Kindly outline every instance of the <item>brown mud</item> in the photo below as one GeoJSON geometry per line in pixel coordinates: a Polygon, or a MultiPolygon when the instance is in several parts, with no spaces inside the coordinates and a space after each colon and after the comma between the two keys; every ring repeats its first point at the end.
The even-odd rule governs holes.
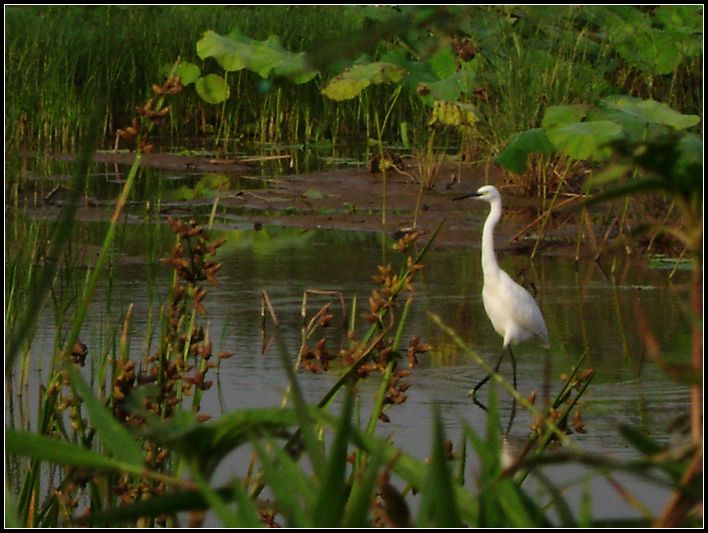
{"type": "MultiPolygon", "coordinates": [[[[436,247],[451,247],[466,246],[478,243],[481,235],[481,226],[489,210],[486,204],[469,199],[454,201],[455,197],[474,191],[486,182],[497,186],[505,197],[504,216],[497,229],[498,248],[532,248],[542,221],[519,233],[545,211],[538,200],[514,196],[512,188],[505,184],[500,171],[479,166],[462,167],[458,181],[440,180],[434,189],[421,191],[421,185],[409,176],[392,171],[387,172],[385,224],[383,220],[384,182],[382,173],[372,173],[365,169],[335,170],[278,178],[269,190],[243,191],[236,197],[225,195],[220,205],[245,208],[249,212],[254,223],[262,225],[273,224],[301,227],[363,231],[385,231],[391,235],[413,228],[429,234],[444,220],[443,226],[435,242],[436,247]],[[287,213],[270,215],[273,211],[287,213]]],[[[571,208],[581,202],[568,202],[569,207],[551,215],[545,232],[543,248],[548,252],[566,254],[576,249],[577,225],[573,222],[579,213],[571,208]]],[[[441,168],[441,175],[457,175],[458,166],[452,166],[441,168]]]]}
{"type": "MultiPolygon", "coordinates": [[[[219,213],[230,213],[229,220],[237,219],[241,227],[246,224],[258,229],[268,225],[358,231],[385,232],[393,238],[398,232],[413,229],[429,234],[444,220],[443,226],[434,244],[438,248],[478,246],[482,225],[489,207],[472,199],[454,201],[455,197],[468,193],[487,183],[498,186],[504,198],[504,214],[496,232],[497,249],[529,254],[542,232],[537,254],[576,256],[581,196],[559,196],[550,216],[546,216],[551,200],[517,196],[513,187],[505,183],[503,171],[494,164],[483,165],[443,163],[434,189],[421,189],[410,164],[405,171],[387,170],[386,187],[382,172],[371,172],[367,167],[336,169],[270,178],[254,176],[259,157],[238,160],[185,156],[163,153],[143,154],[141,166],[174,171],[213,173],[261,182],[264,188],[219,189],[219,213]],[[385,220],[383,215],[384,193],[386,197],[385,220]]],[[[189,216],[194,209],[203,211],[214,202],[213,197],[182,201],[161,201],[163,216],[189,216]]],[[[112,202],[86,198],[77,216],[80,220],[106,220],[111,214],[105,207],[112,202]]],[[[61,189],[47,196],[38,208],[40,217],[52,217],[51,212],[60,209],[66,196],[61,189]]],[[[132,164],[133,154],[98,152],[94,162],[123,166],[132,164]]],[[[54,158],[71,161],[73,156],[61,155],[54,158]]]]}
{"type": "MultiPolygon", "coordinates": [[[[240,160],[192,156],[158,152],[142,154],[140,166],[144,168],[153,168],[179,172],[214,172],[233,173],[248,172],[253,169],[253,164],[246,159],[240,160]]],[[[118,152],[105,152],[99,151],[94,154],[93,161],[99,163],[131,166],[136,154],[124,151],[118,152]]],[[[52,155],[53,159],[64,161],[76,161],[76,156],[65,154],[52,155]]]]}

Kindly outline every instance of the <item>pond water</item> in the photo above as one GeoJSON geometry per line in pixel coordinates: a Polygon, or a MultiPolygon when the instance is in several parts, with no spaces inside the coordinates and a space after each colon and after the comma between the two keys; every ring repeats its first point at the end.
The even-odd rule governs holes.
{"type": "MultiPolygon", "coordinates": [[[[582,367],[595,369],[596,375],[581,404],[587,433],[571,436],[582,449],[622,459],[633,459],[636,453],[620,436],[618,424],[627,423],[645,428],[661,442],[675,437],[670,429],[682,413],[689,413],[689,389],[672,381],[647,357],[637,326],[637,308],[645,315],[649,327],[669,358],[688,354],[689,327],[681,308],[687,297],[686,279],[679,273],[672,286],[666,283],[666,273],[621,264],[611,273],[592,262],[576,265],[571,259],[541,257],[532,266],[526,256],[500,256],[500,263],[514,277],[532,280],[549,329],[552,346],[549,352],[553,391],[562,386],[558,376],[569,371],[583,353],[587,354],[582,367]]],[[[300,346],[301,306],[305,289],[341,291],[348,310],[354,296],[365,303],[373,287],[371,276],[385,259],[396,263],[401,256],[384,247],[379,234],[285,228],[233,229],[235,222],[216,223],[216,236],[228,239],[218,258],[224,263],[218,287],[211,288],[204,302],[216,353],[224,349],[236,355],[222,362],[213,387],[204,397],[202,411],[213,416],[241,408],[280,405],[288,384],[275,348],[263,350],[260,309],[263,290],[268,293],[280,323],[279,330],[293,360],[300,346]]],[[[428,318],[429,311],[439,315],[473,349],[491,362],[498,354],[502,343],[485,315],[481,299],[481,271],[478,248],[457,250],[431,249],[414,288],[415,298],[403,345],[416,333],[434,348],[421,357],[411,376],[407,402],[386,411],[391,422],[379,424],[379,435],[389,436],[403,449],[423,459],[430,450],[433,404],[441,407],[447,436],[458,447],[463,421],[483,434],[487,414],[472,403],[466,392],[485,374],[469,355],[460,352],[428,318]]],[[[97,357],[105,348],[106,338],[119,331],[120,317],[130,303],[134,304],[131,344],[132,354],[144,353],[149,311],[155,312],[171,281],[169,270],[138,252],[124,252],[117,257],[111,285],[100,286],[81,337],[89,348],[89,357],[97,357]]],[[[568,484],[570,499],[577,507],[585,491],[590,490],[593,516],[600,518],[634,517],[639,515],[603,477],[577,466],[547,468],[550,477],[560,485],[568,484]]],[[[524,395],[543,389],[545,350],[531,343],[517,347],[518,389],[524,395]]],[[[619,472],[613,479],[656,514],[665,506],[669,492],[619,472]]],[[[317,375],[301,370],[298,375],[308,400],[316,403],[339,376],[337,367],[317,375]]],[[[56,332],[51,311],[44,309],[31,351],[38,361],[52,353],[56,332]]],[[[309,316],[329,300],[335,315],[327,344],[334,350],[341,338],[341,306],[337,297],[310,296],[309,316]]],[[[531,417],[519,408],[510,428],[510,442],[526,438],[531,417]]],[[[236,454],[216,475],[225,480],[233,474],[243,475],[246,456],[236,454]]],[[[364,414],[378,385],[378,378],[372,377],[358,385],[364,414]]],[[[124,232],[125,250],[147,237],[129,223],[124,232]]],[[[102,223],[82,223],[80,229],[89,241],[93,231],[99,244],[102,223]]],[[[507,394],[500,393],[502,413],[509,414],[511,402],[507,394]]],[[[474,483],[474,460],[468,461],[470,483],[474,483]]],[[[500,371],[510,377],[508,358],[500,371]]],[[[268,320],[266,336],[275,328],[268,320]]],[[[366,325],[358,318],[359,330],[366,325]]]]}

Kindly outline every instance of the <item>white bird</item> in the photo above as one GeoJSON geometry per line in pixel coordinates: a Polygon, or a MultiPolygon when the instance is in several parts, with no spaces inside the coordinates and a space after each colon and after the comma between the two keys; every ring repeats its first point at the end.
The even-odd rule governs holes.
{"type": "MultiPolygon", "coordinates": [[[[512,361],[514,389],[516,386],[516,361],[510,346],[532,339],[545,348],[550,346],[548,332],[540,308],[532,296],[499,267],[495,253],[493,232],[502,215],[502,202],[500,193],[495,187],[488,185],[479,188],[477,192],[461,196],[453,200],[459,200],[470,197],[490,203],[490,211],[483,228],[481,258],[484,281],[482,295],[485,311],[497,333],[503,337],[503,346],[493,372],[498,372],[504,353],[508,351],[512,361]]],[[[492,374],[487,374],[472,390],[472,397],[490,378],[492,374]]]]}

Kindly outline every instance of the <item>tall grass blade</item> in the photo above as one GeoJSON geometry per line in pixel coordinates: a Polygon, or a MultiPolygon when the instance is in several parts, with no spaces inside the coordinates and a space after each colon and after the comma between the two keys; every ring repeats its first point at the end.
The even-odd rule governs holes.
{"type": "Polygon", "coordinates": [[[345,488],[345,477],[347,465],[347,451],[353,405],[353,394],[351,389],[347,389],[342,410],[324,477],[321,484],[314,514],[314,523],[316,527],[335,527],[341,523],[346,499],[345,488]]]}
{"type": "Polygon", "coordinates": [[[209,507],[220,519],[224,527],[234,528],[241,526],[234,512],[230,509],[224,500],[208,483],[204,478],[195,462],[191,460],[190,465],[190,473],[198,488],[209,507]]]}
{"type": "Polygon", "coordinates": [[[509,477],[501,477],[498,481],[495,492],[498,499],[498,503],[500,511],[501,525],[508,527],[530,528],[537,527],[549,527],[552,525],[546,520],[542,511],[531,499],[527,497],[522,489],[509,477]]]}
{"type": "Polygon", "coordinates": [[[550,503],[546,505],[546,509],[550,508],[551,505],[556,509],[560,520],[559,526],[566,528],[574,528],[579,527],[578,523],[575,518],[571,509],[563,495],[562,491],[549,480],[546,475],[538,471],[534,472],[536,478],[540,481],[552,497],[552,499],[550,503]]]}
{"type": "Polygon", "coordinates": [[[268,438],[288,435],[289,429],[297,425],[298,419],[293,409],[265,408],[244,409],[223,415],[217,419],[206,423],[199,423],[190,411],[177,411],[172,419],[167,421],[155,416],[147,417],[148,425],[144,435],[156,442],[164,444],[187,457],[197,457],[204,472],[211,472],[230,453],[252,439],[260,437],[268,438]]]}
{"type": "Polygon", "coordinates": [[[29,303],[17,321],[9,339],[9,344],[6,348],[5,359],[6,374],[11,369],[23,343],[29,333],[48,292],[58,264],[60,264],[61,254],[73,231],[75,215],[79,205],[80,191],[84,191],[90,163],[97,145],[99,117],[97,112],[92,114],[86,129],[87,133],[81,144],[81,149],[77,161],[76,170],[71,185],[71,190],[66,205],[63,209],[53,229],[49,242],[49,248],[46,254],[46,265],[40,272],[29,288],[30,292],[26,298],[29,303]]]}
{"type": "Polygon", "coordinates": [[[341,526],[344,528],[351,528],[366,527],[370,525],[367,519],[368,512],[374,500],[376,483],[382,462],[378,454],[370,454],[369,458],[363,473],[355,479],[349,498],[347,502],[341,526]]]}
{"type": "MultiPolygon", "coordinates": [[[[354,445],[362,449],[371,456],[376,456],[381,463],[391,465],[391,470],[413,488],[417,490],[424,485],[427,472],[427,466],[422,460],[402,451],[390,442],[370,434],[356,427],[351,427],[351,440],[354,445]]],[[[458,484],[453,484],[453,489],[459,512],[463,521],[470,524],[477,523],[477,508],[471,494],[458,484]]],[[[330,414],[325,411],[313,409],[313,413],[325,426],[336,427],[338,420],[330,414]]]]}
{"type": "Polygon", "coordinates": [[[280,333],[276,331],[276,338],[278,342],[278,352],[282,366],[287,376],[294,408],[298,421],[300,434],[313,467],[318,479],[323,479],[325,470],[325,461],[324,454],[316,437],[314,420],[310,416],[306,402],[293,368],[289,360],[286,347],[285,347],[280,333]]]}
{"type": "Polygon", "coordinates": [[[137,466],[143,466],[143,453],[139,445],[130,433],[96,397],[87,385],[72,363],[67,363],[65,368],[69,374],[71,383],[86,404],[92,424],[106,449],[119,461],[137,466]]]}
{"type": "MultiPolygon", "coordinates": [[[[104,523],[113,525],[132,522],[142,518],[153,518],[163,515],[167,515],[196,510],[204,510],[208,508],[208,503],[203,494],[197,490],[179,490],[144,500],[140,500],[130,505],[123,505],[105,509],[86,516],[80,516],[76,519],[79,524],[91,525],[104,523]]],[[[224,502],[233,496],[233,487],[225,487],[213,490],[224,502]]]]}
{"type": "Polygon", "coordinates": [[[417,524],[421,527],[458,527],[462,525],[453,488],[454,483],[453,478],[447,463],[444,448],[444,437],[443,424],[439,409],[434,408],[433,448],[425,482],[421,489],[422,499],[417,524]]]}
{"type": "Polygon", "coordinates": [[[19,518],[17,504],[12,494],[12,491],[6,487],[5,491],[4,510],[4,524],[6,528],[19,528],[23,526],[19,518]]]}
{"type": "Polygon", "coordinates": [[[102,455],[98,453],[56,438],[26,432],[22,432],[6,427],[5,434],[5,444],[7,452],[38,459],[57,464],[88,468],[108,469],[114,471],[138,474],[142,473],[142,467],[102,455]]]}
{"type": "Polygon", "coordinates": [[[254,441],[253,445],[257,453],[267,481],[275,497],[277,510],[285,516],[287,527],[314,527],[314,518],[308,511],[312,506],[317,491],[317,487],[288,455],[277,446],[271,446],[274,457],[267,452],[261,443],[254,441]]]}

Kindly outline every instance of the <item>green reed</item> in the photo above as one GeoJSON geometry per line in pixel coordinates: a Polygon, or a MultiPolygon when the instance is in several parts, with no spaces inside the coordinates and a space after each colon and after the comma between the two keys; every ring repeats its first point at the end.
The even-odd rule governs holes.
{"type": "MultiPolygon", "coordinates": [[[[112,334],[106,327],[99,362],[92,362],[92,383],[75,366],[78,336],[101,276],[113,276],[112,249],[121,239],[121,214],[138,178],[139,152],[120,193],[110,221],[101,234],[99,256],[84,276],[72,266],[71,242],[77,238],[75,216],[80,191],[84,191],[89,157],[100,135],[75,145],[76,132],[110,131],[122,123],[108,110],[90,125],[73,126],[85,117],[62,107],[56,117],[39,110],[39,122],[31,126],[21,114],[12,116],[24,142],[47,148],[83,146],[70,199],[51,234],[44,234],[37,224],[23,228],[18,215],[13,222],[16,240],[27,232],[30,245],[9,264],[6,280],[8,342],[6,346],[6,375],[21,365],[25,384],[37,311],[52,291],[58,331],[55,362],[43,385],[35,427],[6,428],[6,448],[13,457],[23,457],[17,498],[9,516],[27,527],[89,524],[176,525],[179,513],[210,509],[224,525],[282,524],[299,527],[369,525],[569,527],[586,524],[572,513],[561,490],[546,481],[537,466],[546,463],[586,462],[603,472],[608,466],[661,479],[690,504],[701,500],[693,465],[699,451],[691,448],[670,457],[650,438],[625,429],[627,440],[642,453],[639,461],[620,465],[580,452],[566,433],[568,416],[593,376],[575,369],[548,415],[517,394],[513,397],[538,419],[526,453],[508,467],[499,453],[503,443],[494,389],[485,436],[467,427],[460,453],[448,448],[440,415],[436,412],[428,462],[402,452],[394,442],[375,435],[378,419],[406,397],[402,380],[425,345],[413,341],[405,353],[409,368],[405,370],[401,339],[414,298],[410,284],[428,245],[397,269],[381,265],[365,316],[370,326],[358,337],[352,315],[348,348],[334,355],[319,345],[307,352],[312,369],[319,372],[331,358],[341,357],[341,376],[314,407],[306,403],[285,347],[279,350],[291,390],[291,406],[233,411],[204,424],[197,415],[211,360],[213,335],[200,326],[204,289],[200,283],[216,275],[215,244],[199,225],[174,222],[177,246],[168,261],[177,272],[170,294],[147,328],[144,353],[130,354],[132,307],[123,310],[112,334]],[[217,467],[240,446],[248,446],[257,459],[258,473],[237,473],[221,485],[211,478],[217,467]],[[357,422],[353,384],[359,379],[381,379],[367,422],[357,422]],[[466,456],[474,450],[480,461],[479,491],[463,486],[466,456]],[[546,483],[551,504],[538,503],[524,482],[527,472],[546,483]],[[64,466],[55,484],[42,477],[46,464],[64,466]],[[545,449],[552,438],[564,445],[564,455],[551,455],[545,449]],[[90,514],[81,516],[78,497],[83,497],[90,514]],[[155,356],[151,338],[158,328],[160,339],[155,356]],[[272,502],[259,497],[264,487],[271,489],[272,502]],[[416,516],[410,509],[415,497],[421,501],[416,516]],[[42,486],[54,489],[43,497],[42,486]]],[[[248,98],[183,122],[195,131],[219,119],[218,136],[225,145],[240,135],[241,128],[230,128],[222,122],[234,104],[247,114],[244,120],[261,139],[286,139],[278,124],[293,124],[287,135],[331,135],[348,124],[383,138],[377,127],[377,99],[367,95],[345,109],[338,108],[331,123],[314,119],[320,100],[313,98],[312,107],[295,107],[279,86],[250,110],[248,98]]],[[[128,10],[118,8],[54,11],[37,23],[30,8],[17,8],[13,24],[31,22],[50,33],[55,24],[135,22],[135,36],[153,23],[153,33],[166,40],[178,26],[161,26],[168,13],[190,18],[191,8],[128,10]]],[[[53,104],[63,89],[71,93],[81,81],[83,98],[110,78],[145,87],[149,67],[126,60],[101,78],[65,59],[55,76],[74,76],[44,93],[37,89],[38,103],[53,104]]],[[[105,39],[104,47],[85,51],[87,62],[95,52],[117,54],[115,37],[109,32],[78,36],[63,28],[64,37],[56,42],[72,49],[105,39]]],[[[149,258],[158,259],[157,206],[145,204],[145,230],[149,258]]],[[[569,77],[550,70],[540,78],[555,90],[566,90],[569,77]]],[[[432,317],[460,350],[468,351],[454,332],[432,317]]],[[[242,96],[249,94],[247,73],[237,86],[242,96]]],[[[212,16],[244,12],[213,7],[212,16]]],[[[254,20],[273,13],[264,8],[251,11],[254,20]]],[[[30,62],[13,40],[13,56],[30,62]]],[[[514,394],[513,388],[497,375],[494,379],[514,394]]],[[[172,116],[172,134],[183,131],[172,116]]],[[[64,103],[84,104],[70,94],[64,103]]],[[[112,101],[131,97],[109,92],[112,101]]],[[[515,83],[524,82],[523,73],[513,73],[515,83]]],[[[522,120],[534,120],[533,105],[522,120]]],[[[649,513],[635,525],[652,523],[649,513]]],[[[121,112],[131,115],[136,99],[121,112]]],[[[293,35],[291,45],[308,47],[293,35]]],[[[132,41],[134,51],[150,53],[132,41]]],[[[391,121],[405,118],[390,111],[391,121]]],[[[392,94],[382,90],[384,103],[392,94]]]]}
{"type": "MultiPolygon", "coordinates": [[[[278,34],[285,45],[298,49],[315,48],[321,39],[333,40],[360,30],[362,18],[355,9],[318,7],[290,8],[251,8],[220,6],[117,7],[113,6],[56,8],[27,6],[7,8],[8,94],[8,141],[16,148],[74,151],[78,148],[76,133],[81,127],[87,102],[93,102],[100,95],[105,104],[101,111],[101,137],[103,146],[112,146],[114,130],[125,124],[149,87],[177,57],[193,61],[197,59],[194,44],[207,28],[226,33],[236,27],[256,38],[265,38],[272,34],[278,34]]],[[[318,89],[313,84],[303,92],[288,96],[288,104],[279,111],[276,102],[259,88],[259,77],[240,73],[236,94],[222,109],[204,109],[196,95],[174,105],[170,131],[173,139],[207,136],[221,128],[221,140],[239,139],[245,128],[258,125],[262,116],[279,116],[288,124],[308,123],[301,116],[314,114],[307,104],[297,103],[303,98],[319,104],[318,89]]],[[[271,123],[264,133],[279,134],[284,124],[271,123]]]]}

